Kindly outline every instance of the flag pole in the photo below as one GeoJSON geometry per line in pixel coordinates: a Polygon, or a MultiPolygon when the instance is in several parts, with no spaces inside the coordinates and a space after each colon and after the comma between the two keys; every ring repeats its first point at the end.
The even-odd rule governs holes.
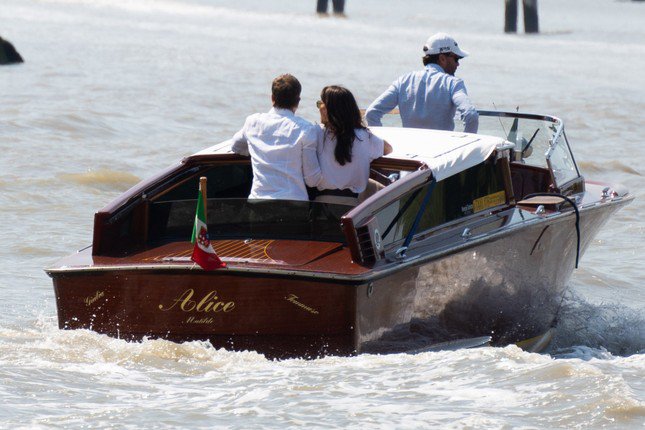
{"type": "Polygon", "coordinates": [[[202,196],[204,218],[206,222],[206,224],[208,219],[207,214],[207,178],[203,176],[199,178],[199,190],[202,196]]]}
{"type": "Polygon", "coordinates": [[[224,267],[226,267],[226,263],[222,262],[213,248],[208,235],[207,212],[207,177],[199,177],[199,184],[198,200],[195,217],[195,223],[193,229],[193,234],[191,240],[194,244],[191,260],[195,262],[205,270],[209,271],[224,267]],[[200,208],[200,202],[203,207],[200,208]]]}

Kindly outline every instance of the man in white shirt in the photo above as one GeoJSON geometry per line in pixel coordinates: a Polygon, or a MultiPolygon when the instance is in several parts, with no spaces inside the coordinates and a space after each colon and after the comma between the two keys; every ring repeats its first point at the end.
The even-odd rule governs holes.
{"type": "Polygon", "coordinates": [[[469,54],[460,48],[456,41],[446,33],[437,33],[429,38],[423,48],[424,53],[423,62],[425,66],[423,70],[412,72],[400,77],[380,96],[366,110],[366,119],[369,126],[380,126],[382,117],[398,105],[403,127],[408,127],[447,130],[453,130],[455,113],[458,112],[465,125],[464,132],[476,133],[478,128],[478,112],[469,99],[465,85],[461,79],[454,76],[460,60],[469,54]]]}
{"type": "Polygon", "coordinates": [[[316,153],[317,133],[313,125],[302,118],[295,115],[300,100],[301,86],[298,80],[290,74],[285,74],[274,79],[272,85],[272,109],[266,113],[258,113],[248,116],[243,127],[233,136],[233,152],[243,155],[250,155],[254,175],[249,199],[309,200],[306,186],[315,187],[322,177],[321,171],[316,153]]]}

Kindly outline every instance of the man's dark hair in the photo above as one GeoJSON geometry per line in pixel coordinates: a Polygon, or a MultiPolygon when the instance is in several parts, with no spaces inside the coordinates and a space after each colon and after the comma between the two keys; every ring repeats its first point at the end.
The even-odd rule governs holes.
{"type": "Polygon", "coordinates": [[[297,79],[293,75],[287,74],[283,74],[274,79],[272,83],[272,93],[274,106],[278,108],[291,109],[298,106],[300,99],[301,85],[297,79]]]}
{"type": "Polygon", "coordinates": [[[440,54],[433,54],[431,55],[425,55],[422,59],[424,65],[433,64],[438,64],[439,55],[442,55],[440,54]]]}

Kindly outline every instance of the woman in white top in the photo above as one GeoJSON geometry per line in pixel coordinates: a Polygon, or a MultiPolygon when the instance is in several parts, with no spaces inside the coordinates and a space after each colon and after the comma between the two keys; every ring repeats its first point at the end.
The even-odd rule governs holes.
{"type": "Polygon", "coordinates": [[[338,86],[325,86],[321,93],[321,99],[316,103],[320,111],[322,125],[318,137],[317,153],[322,173],[322,179],[317,186],[318,191],[315,200],[330,203],[353,205],[358,204],[358,195],[364,191],[368,184],[371,161],[392,151],[391,146],[385,141],[371,133],[363,123],[359,108],[352,93],[344,87],[338,86]]]}

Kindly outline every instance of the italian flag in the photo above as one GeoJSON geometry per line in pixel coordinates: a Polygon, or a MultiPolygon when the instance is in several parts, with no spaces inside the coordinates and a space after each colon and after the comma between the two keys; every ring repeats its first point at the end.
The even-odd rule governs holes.
{"type": "MultiPolygon", "coordinates": [[[[221,261],[213,249],[209,239],[206,221],[205,199],[202,197],[202,184],[200,183],[195,219],[191,240],[194,245],[193,253],[190,259],[199,265],[204,269],[208,271],[217,269],[222,267],[226,267],[225,263],[221,261]]],[[[203,188],[205,190],[205,185],[203,188]]]]}

